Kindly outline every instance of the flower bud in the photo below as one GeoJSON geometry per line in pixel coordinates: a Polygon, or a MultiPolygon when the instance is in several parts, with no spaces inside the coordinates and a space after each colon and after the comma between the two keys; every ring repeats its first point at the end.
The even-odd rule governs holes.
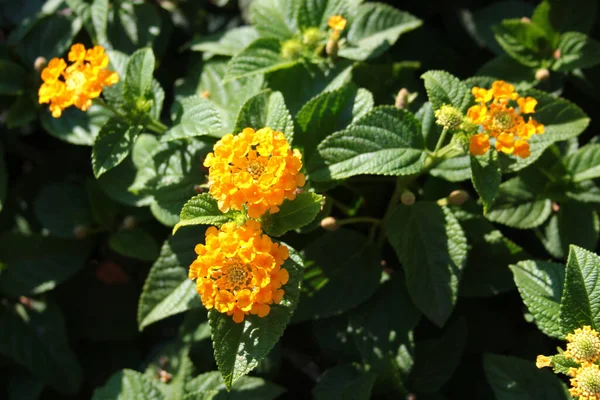
{"type": "Polygon", "coordinates": [[[36,72],[41,73],[41,72],[47,65],[47,60],[45,57],[39,56],[41,57],[37,57],[34,62],[34,68],[36,72]]]}
{"type": "Polygon", "coordinates": [[[442,126],[446,129],[451,130],[458,128],[461,124],[463,120],[463,116],[461,112],[456,108],[450,105],[444,104],[435,112],[436,122],[437,124],[442,126]]]}
{"type": "Polygon", "coordinates": [[[88,228],[86,226],[80,225],[78,225],[74,227],[73,231],[73,235],[78,239],[83,239],[88,236],[89,232],[88,228]]]}
{"type": "Polygon", "coordinates": [[[519,20],[523,23],[524,23],[528,24],[531,23],[531,19],[527,17],[523,17],[519,20]]]}
{"type": "Polygon", "coordinates": [[[395,103],[395,107],[399,109],[405,109],[408,105],[410,92],[405,88],[401,88],[398,93],[396,97],[395,103]]]}
{"type": "Polygon", "coordinates": [[[313,47],[317,45],[322,40],[323,36],[323,32],[320,31],[319,28],[315,27],[311,27],[304,31],[303,36],[303,43],[309,47],[313,47]]]}
{"type": "Polygon", "coordinates": [[[284,58],[293,60],[298,59],[301,55],[303,48],[303,46],[301,42],[295,39],[291,39],[284,42],[281,49],[281,54],[284,58]]]}
{"type": "Polygon", "coordinates": [[[416,200],[414,193],[408,190],[405,190],[402,194],[400,200],[403,205],[409,206],[414,204],[416,200]]]}
{"type": "Polygon", "coordinates": [[[454,190],[449,194],[448,199],[448,205],[460,206],[461,205],[469,198],[469,194],[466,191],[462,190],[454,190]]]}
{"type": "Polygon", "coordinates": [[[340,227],[337,222],[335,218],[330,216],[325,218],[321,220],[320,224],[322,228],[328,231],[335,231],[339,229],[340,227]]]}
{"type": "Polygon", "coordinates": [[[204,91],[200,94],[200,98],[201,97],[205,99],[209,99],[210,97],[210,91],[206,90],[204,91]]]}
{"type": "Polygon", "coordinates": [[[540,81],[547,80],[550,76],[550,72],[548,69],[544,68],[541,68],[536,71],[535,76],[536,80],[540,81]]]}
{"type": "Polygon", "coordinates": [[[554,59],[556,60],[560,59],[561,55],[561,51],[560,49],[556,49],[553,54],[554,59]]]}
{"type": "Polygon", "coordinates": [[[326,54],[332,58],[336,58],[338,53],[339,47],[338,42],[336,38],[330,38],[327,43],[326,46],[326,54]]]}
{"type": "Polygon", "coordinates": [[[122,229],[130,230],[135,228],[137,224],[136,218],[134,216],[128,215],[123,220],[122,225],[122,229]]]}
{"type": "Polygon", "coordinates": [[[552,365],[552,359],[549,357],[542,355],[538,355],[536,361],[536,367],[540,369],[546,367],[551,367],[552,365]]]}

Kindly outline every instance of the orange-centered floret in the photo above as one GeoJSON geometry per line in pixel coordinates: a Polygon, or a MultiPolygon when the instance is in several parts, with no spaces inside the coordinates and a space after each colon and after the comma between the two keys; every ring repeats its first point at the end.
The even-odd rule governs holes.
{"type": "Polygon", "coordinates": [[[204,161],[204,165],[209,168],[209,175],[210,193],[218,202],[218,207],[224,213],[231,209],[241,211],[246,207],[249,218],[258,218],[267,212],[276,213],[285,199],[294,200],[297,189],[305,184],[305,176],[300,171],[302,167],[301,153],[297,149],[292,150],[283,133],[274,130],[270,128],[264,128],[257,131],[251,128],[247,128],[237,135],[228,134],[215,144],[213,153],[209,153],[204,161]]]}
{"type": "Polygon", "coordinates": [[[269,314],[271,303],[280,304],[285,293],[282,287],[289,279],[288,271],[281,266],[289,256],[288,247],[273,242],[270,237],[262,233],[260,225],[257,221],[249,220],[242,226],[238,226],[233,222],[222,225],[220,229],[211,226],[206,232],[205,244],[198,244],[195,249],[198,256],[189,268],[189,277],[196,280],[196,288],[205,307],[232,316],[236,323],[243,322],[245,315],[252,314],[264,317],[269,314]]]}
{"type": "Polygon", "coordinates": [[[113,85],[118,82],[119,78],[118,74],[107,69],[109,59],[101,45],[86,50],[82,44],[73,44],[68,55],[68,60],[73,63],[68,66],[63,58],[55,58],[51,60],[46,68],[42,70],[41,77],[44,82],[38,90],[39,103],[49,103],[52,116],[58,119],[62,114],[63,110],[73,105],[84,111],[90,108],[92,104],[92,99],[99,97],[104,87],[113,85]]]}

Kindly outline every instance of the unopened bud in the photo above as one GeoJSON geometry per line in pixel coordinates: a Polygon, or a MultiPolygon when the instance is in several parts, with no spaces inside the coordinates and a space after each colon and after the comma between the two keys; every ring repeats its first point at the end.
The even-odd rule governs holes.
{"type": "Polygon", "coordinates": [[[546,367],[551,367],[552,365],[552,360],[550,357],[542,355],[538,355],[536,361],[536,367],[540,369],[546,367]]]}
{"type": "Polygon", "coordinates": [[[335,231],[339,229],[339,226],[336,219],[335,218],[330,216],[323,219],[322,219],[320,224],[322,228],[328,231],[335,231]]]}
{"type": "Polygon", "coordinates": [[[26,307],[28,309],[32,309],[33,305],[33,301],[31,298],[24,296],[20,296],[18,300],[19,300],[19,304],[20,303],[26,307]]]}
{"type": "Polygon", "coordinates": [[[338,53],[339,48],[338,41],[336,38],[330,38],[327,43],[326,46],[326,54],[332,58],[336,58],[338,53]]]}
{"type": "Polygon", "coordinates": [[[549,70],[545,68],[541,68],[536,71],[535,76],[536,80],[541,81],[548,79],[550,76],[550,72],[549,70]]]}
{"type": "Polygon", "coordinates": [[[41,73],[41,72],[47,65],[47,60],[45,57],[39,56],[41,57],[37,57],[34,62],[34,68],[36,72],[41,73]]]}
{"type": "Polygon", "coordinates": [[[469,195],[466,191],[462,190],[454,190],[449,194],[448,199],[448,205],[460,206],[461,205],[469,198],[469,195]]]}
{"type": "Polygon", "coordinates": [[[554,59],[557,60],[561,57],[561,51],[560,49],[556,49],[553,54],[554,59]]]}
{"type": "Polygon", "coordinates": [[[210,91],[206,90],[204,91],[200,94],[200,97],[207,99],[211,98],[210,97],[210,91]]]}
{"type": "Polygon", "coordinates": [[[402,194],[400,198],[401,203],[404,205],[409,206],[414,204],[416,200],[414,193],[408,190],[405,190],[402,194]]]}
{"type": "Polygon", "coordinates": [[[560,205],[558,203],[554,202],[552,204],[552,208],[553,212],[558,212],[560,209],[560,205]]]}
{"type": "Polygon", "coordinates": [[[304,31],[303,38],[303,43],[309,47],[313,47],[317,45],[322,40],[323,36],[323,32],[321,32],[319,28],[315,27],[311,27],[304,31]]]}
{"type": "Polygon", "coordinates": [[[82,225],[78,225],[74,227],[73,231],[73,235],[78,239],[82,239],[88,236],[89,231],[87,227],[82,225]]]}
{"type": "Polygon", "coordinates": [[[519,20],[523,23],[527,23],[525,24],[531,23],[531,19],[527,17],[523,17],[519,20]]]}
{"type": "Polygon", "coordinates": [[[295,39],[290,39],[283,43],[281,50],[281,54],[284,58],[293,60],[298,59],[301,55],[303,48],[303,46],[301,42],[295,39]]]}
{"type": "Polygon", "coordinates": [[[136,218],[134,216],[128,215],[123,219],[122,226],[123,229],[130,230],[135,228],[137,224],[136,218]]]}
{"type": "Polygon", "coordinates": [[[449,130],[453,130],[459,127],[463,120],[463,116],[461,112],[456,108],[450,105],[444,104],[439,109],[435,111],[436,124],[440,125],[449,130]]]}
{"type": "Polygon", "coordinates": [[[172,378],[172,374],[171,374],[166,371],[162,369],[159,372],[159,378],[162,383],[168,383],[170,382],[172,378]]]}
{"type": "Polygon", "coordinates": [[[395,107],[399,109],[405,109],[408,105],[410,92],[405,88],[401,88],[398,93],[395,100],[395,107]]]}

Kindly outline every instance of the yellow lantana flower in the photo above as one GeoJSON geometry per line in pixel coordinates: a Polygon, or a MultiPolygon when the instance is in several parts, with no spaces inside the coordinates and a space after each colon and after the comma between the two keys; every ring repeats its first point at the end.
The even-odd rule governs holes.
{"type": "Polygon", "coordinates": [[[530,149],[528,141],[534,134],[544,134],[544,126],[530,117],[526,119],[523,114],[534,114],[538,101],[532,97],[519,97],[513,85],[503,81],[495,81],[490,89],[472,87],[472,94],[478,104],[471,107],[467,112],[467,117],[471,123],[482,126],[481,132],[471,138],[471,153],[475,155],[485,154],[489,147],[476,144],[482,141],[482,133],[495,139],[495,146],[497,150],[507,154],[513,154],[524,159],[530,155],[530,149]],[[517,108],[512,107],[510,102],[516,102],[517,108]]]}
{"type": "Polygon", "coordinates": [[[570,381],[572,387],[568,390],[573,397],[578,397],[579,400],[600,400],[600,369],[598,365],[589,363],[584,363],[581,367],[576,369],[572,368],[569,374],[574,377],[570,381]]]}
{"type": "Polygon", "coordinates": [[[288,247],[273,242],[267,235],[263,234],[258,221],[248,220],[242,227],[233,222],[222,225],[220,229],[211,226],[206,232],[205,244],[198,244],[195,249],[198,257],[191,265],[189,271],[189,279],[196,279],[196,288],[205,307],[232,316],[236,323],[243,322],[245,315],[252,314],[264,317],[269,314],[271,303],[280,304],[284,294],[282,287],[289,279],[288,271],[281,266],[289,256],[288,247]]]}
{"type": "Polygon", "coordinates": [[[328,18],[328,26],[335,31],[341,32],[345,29],[347,24],[347,20],[340,15],[335,15],[328,18]]]}
{"type": "Polygon", "coordinates": [[[214,153],[208,153],[203,165],[209,168],[209,175],[210,193],[218,202],[218,207],[224,213],[231,209],[241,211],[246,207],[249,218],[258,218],[267,212],[276,213],[285,199],[294,200],[297,188],[305,185],[305,176],[300,171],[302,167],[301,153],[296,149],[292,150],[283,133],[268,128],[264,128],[257,131],[251,128],[246,128],[239,134],[235,136],[230,134],[226,135],[214,145],[214,153]]]}
{"type": "Polygon", "coordinates": [[[43,83],[38,91],[39,103],[49,103],[53,117],[57,118],[62,115],[63,110],[73,105],[84,111],[90,108],[92,104],[92,99],[99,97],[104,87],[113,85],[118,82],[119,78],[118,74],[107,69],[109,60],[102,46],[97,46],[86,50],[83,44],[73,44],[68,55],[68,60],[73,63],[68,66],[64,59],[58,58],[53,58],[42,72],[41,76],[43,83]]]}
{"type": "Polygon", "coordinates": [[[568,342],[564,353],[565,358],[571,358],[578,363],[584,363],[586,362],[593,363],[600,359],[600,342],[599,333],[589,326],[584,326],[581,328],[577,328],[574,332],[567,335],[566,339],[568,342]]]}

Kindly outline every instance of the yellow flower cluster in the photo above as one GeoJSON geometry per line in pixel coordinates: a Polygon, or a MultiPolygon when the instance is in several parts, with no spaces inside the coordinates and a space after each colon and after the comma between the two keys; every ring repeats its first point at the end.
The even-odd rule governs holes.
{"type": "MultiPolygon", "coordinates": [[[[600,342],[599,333],[589,326],[582,326],[566,336],[567,343],[566,350],[562,354],[563,358],[571,359],[581,365],[577,368],[569,368],[568,375],[572,377],[570,381],[572,387],[569,390],[573,397],[577,397],[581,400],[600,400],[600,367],[594,363],[600,359],[600,342]]],[[[535,365],[539,368],[549,367],[553,365],[552,358],[542,355],[538,355],[535,365]]]]}
{"type": "Polygon", "coordinates": [[[220,229],[211,226],[206,232],[205,245],[199,244],[194,248],[198,256],[189,268],[189,277],[196,280],[196,288],[205,307],[232,316],[236,323],[243,322],[245,315],[252,314],[264,317],[270,313],[270,304],[279,304],[283,298],[284,292],[281,288],[289,279],[288,271],[281,267],[289,255],[287,247],[273,242],[267,235],[262,234],[260,225],[257,221],[249,220],[241,227],[232,222],[222,225],[220,229]]]}
{"type": "Polygon", "coordinates": [[[331,30],[330,37],[335,43],[340,38],[341,32],[345,29],[347,24],[347,20],[340,15],[335,15],[328,18],[328,25],[331,30]]]}
{"type": "Polygon", "coordinates": [[[210,193],[218,202],[218,207],[223,213],[231,209],[241,211],[246,207],[249,218],[258,218],[267,212],[276,213],[285,199],[294,200],[297,188],[305,185],[305,175],[299,171],[302,167],[301,153],[296,149],[292,151],[283,133],[267,128],[256,130],[247,127],[237,136],[229,134],[225,136],[215,144],[213,153],[208,153],[203,165],[209,168],[209,175],[210,193]]]}
{"type": "Polygon", "coordinates": [[[53,117],[57,118],[62,115],[63,110],[73,105],[84,111],[90,108],[93,99],[99,97],[104,87],[113,85],[118,82],[119,78],[118,74],[107,69],[109,59],[101,45],[86,50],[83,44],[73,44],[68,55],[68,60],[73,63],[68,66],[63,58],[55,58],[51,60],[46,68],[42,70],[41,76],[43,83],[38,91],[39,103],[50,103],[50,107],[53,117]]]}
{"type": "Polygon", "coordinates": [[[474,155],[483,155],[491,148],[490,137],[495,138],[495,146],[497,150],[507,154],[513,154],[522,158],[530,156],[530,150],[528,141],[533,135],[544,133],[544,126],[529,116],[526,121],[522,114],[533,114],[538,101],[532,97],[519,97],[513,85],[502,81],[495,81],[490,90],[473,86],[472,92],[478,104],[471,107],[467,112],[467,116],[471,123],[483,126],[483,131],[474,135],[470,139],[470,152],[474,155]],[[518,109],[511,106],[511,102],[516,102],[518,109]]]}

